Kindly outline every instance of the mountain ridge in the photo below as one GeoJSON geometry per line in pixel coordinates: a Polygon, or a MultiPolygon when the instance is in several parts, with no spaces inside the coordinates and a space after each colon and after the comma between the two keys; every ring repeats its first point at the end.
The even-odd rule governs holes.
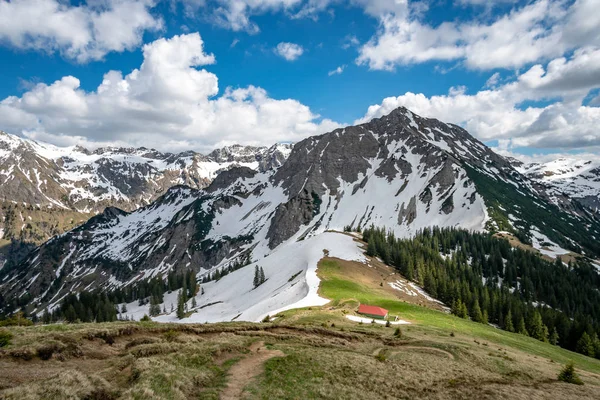
{"type": "Polygon", "coordinates": [[[553,188],[555,193],[568,195],[596,212],[600,212],[600,160],[587,158],[582,159],[578,157],[561,157],[550,161],[527,163],[514,159],[511,160],[516,169],[524,175],[550,188],[553,188]]]}
{"type": "MultiPolygon", "coordinates": [[[[594,237],[600,237],[600,226],[595,216],[566,198],[556,205],[547,200],[549,196],[541,187],[515,170],[506,159],[498,155],[457,126],[421,117],[401,107],[389,115],[358,126],[342,128],[297,142],[283,166],[262,172],[242,167],[232,168],[221,174],[203,191],[179,186],[171,189],[156,201],[131,213],[111,210],[92,219],[71,231],[52,239],[34,251],[23,263],[2,273],[0,287],[9,306],[17,301],[40,312],[45,306],[54,307],[66,293],[85,289],[115,290],[169,274],[183,274],[191,270],[200,280],[248,259],[254,265],[294,243],[316,236],[328,230],[357,229],[373,224],[390,230],[400,237],[409,237],[427,226],[456,227],[480,231],[511,231],[534,243],[551,243],[558,249],[562,247],[593,256],[600,254],[594,237]]],[[[308,271],[305,265],[302,285],[308,294],[308,271]]],[[[264,291],[256,301],[265,301],[275,294],[264,291]]],[[[276,290],[285,292],[292,283],[287,283],[276,290]]],[[[219,286],[207,287],[207,296],[219,286]]],[[[233,316],[245,311],[237,309],[233,316]]]]}
{"type": "Polygon", "coordinates": [[[21,138],[0,131],[0,241],[0,268],[7,262],[15,263],[35,245],[76,226],[108,207],[117,207],[126,211],[132,211],[155,200],[174,185],[184,185],[194,188],[205,188],[220,171],[240,164],[260,171],[279,167],[289,153],[292,144],[276,144],[270,147],[261,147],[234,145],[215,150],[207,155],[189,151],[178,153],[165,153],[143,147],[137,148],[103,147],[91,151],[81,146],[60,147],[21,138]]]}

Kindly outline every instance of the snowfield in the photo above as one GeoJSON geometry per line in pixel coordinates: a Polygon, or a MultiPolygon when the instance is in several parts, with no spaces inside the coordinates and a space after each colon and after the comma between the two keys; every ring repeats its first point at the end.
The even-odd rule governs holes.
{"type": "MultiPolygon", "coordinates": [[[[199,293],[196,297],[197,307],[190,317],[180,320],[176,317],[176,311],[171,311],[172,304],[176,309],[177,301],[177,292],[166,294],[161,309],[165,308],[168,313],[152,319],[161,322],[198,323],[229,321],[248,321],[257,322],[262,320],[268,315],[274,315],[285,310],[314,306],[322,306],[330,301],[318,295],[319,280],[316,273],[317,264],[327,251],[329,256],[351,261],[367,262],[367,260],[358,244],[351,236],[340,233],[326,232],[300,241],[293,238],[279,246],[269,255],[218,280],[203,284],[204,294],[199,293]],[[253,288],[253,281],[255,266],[263,267],[267,281],[257,288],[253,288]]],[[[135,302],[126,305],[128,311],[122,315],[138,320],[149,311],[149,305],[140,306],[135,302]]],[[[187,303],[191,311],[192,298],[187,303]]]]}

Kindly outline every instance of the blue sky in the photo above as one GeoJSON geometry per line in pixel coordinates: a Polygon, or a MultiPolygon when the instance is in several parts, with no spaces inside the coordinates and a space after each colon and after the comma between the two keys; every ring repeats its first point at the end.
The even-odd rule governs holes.
{"type": "Polygon", "coordinates": [[[229,143],[268,144],[278,141],[290,141],[382,115],[403,104],[418,114],[462,125],[474,135],[502,151],[522,153],[597,152],[600,144],[600,100],[600,13],[594,13],[596,0],[559,1],[469,0],[448,1],[356,0],[349,2],[326,0],[213,0],[205,1],[99,0],[58,4],[55,0],[0,0],[0,129],[58,145],[143,145],[174,151],[189,149],[204,151],[229,143]],[[108,71],[120,71],[121,75],[110,75],[110,90],[99,89],[108,71]],[[175,65],[172,54],[186,54],[175,65]]]}

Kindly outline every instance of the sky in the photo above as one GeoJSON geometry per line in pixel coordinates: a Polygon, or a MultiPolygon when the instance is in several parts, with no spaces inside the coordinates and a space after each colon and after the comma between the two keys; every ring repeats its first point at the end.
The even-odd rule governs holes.
{"type": "Polygon", "coordinates": [[[92,148],[106,145],[151,147],[162,151],[209,150],[229,144],[270,145],[276,142],[293,142],[343,126],[365,122],[403,105],[419,115],[457,124],[501,153],[531,158],[565,154],[599,155],[600,149],[600,0],[419,0],[87,0],[0,0],[0,130],[61,146],[77,144],[92,148]]]}

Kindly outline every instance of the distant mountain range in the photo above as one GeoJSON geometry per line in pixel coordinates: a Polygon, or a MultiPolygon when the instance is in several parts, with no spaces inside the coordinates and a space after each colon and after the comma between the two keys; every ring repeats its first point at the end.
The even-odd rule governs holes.
{"type": "Polygon", "coordinates": [[[577,200],[597,212],[600,212],[600,159],[586,160],[575,158],[567,158],[563,157],[548,162],[540,163],[524,163],[515,159],[510,159],[517,170],[531,179],[555,189],[557,193],[565,194],[577,200]]]}
{"type": "Polygon", "coordinates": [[[207,155],[190,151],[176,154],[159,152],[155,150],[143,148],[101,148],[91,151],[80,146],[68,147],[58,147],[25,139],[0,131],[0,269],[6,260],[18,259],[33,245],[38,244],[79,224],[108,207],[116,207],[128,212],[151,203],[176,184],[198,189],[206,187],[220,171],[237,166],[263,171],[280,166],[290,153],[291,144],[278,144],[269,148],[235,145],[216,150],[207,155]]]}
{"type": "MultiPolygon", "coordinates": [[[[279,146],[261,151],[260,160],[251,149],[245,165],[230,167],[242,150],[224,150],[206,157],[195,154],[168,156],[145,150],[123,151],[114,159],[91,163],[93,172],[108,162],[110,172],[101,173],[93,187],[102,187],[104,181],[113,182],[104,194],[127,197],[131,206],[152,200],[150,195],[133,195],[135,182],[155,188],[165,187],[146,177],[169,175],[169,182],[179,184],[149,204],[130,212],[111,207],[71,231],[51,239],[28,254],[24,260],[0,271],[0,288],[5,309],[13,309],[18,305],[39,313],[48,306],[51,310],[69,293],[85,290],[121,290],[169,274],[183,275],[192,271],[200,280],[214,280],[202,286],[211,301],[202,312],[208,320],[255,319],[258,315],[251,311],[287,307],[314,292],[314,279],[308,269],[309,264],[290,259],[295,254],[321,252],[319,237],[328,230],[356,230],[372,225],[388,229],[399,237],[410,237],[426,226],[457,227],[476,231],[509,232],[538,248],[555,249],[546,253],[559,255],[571,251],[595,257],[600,256],[600,222],[597,214],[553,188],[522,174],[505,158],[498,155],[458,126],[419,116],[404,108],[398,108],[388,115],[361,125],[348,127],[306,139],[294,145],[285,162],[281,163],[290,148],[279,146]],[[232,271],[234,267],[248,262],[291,275],[276,285],[251,288],[251,267],[232,271]],[[219,163],[227,167],[203,190],[201,178],[214,176],[200,171],[217,171],[218,167],[201,169],[202,162],[219,163]],[[134,176],[136,180],[122,187],[114,176],[134,176]],[[231,271],[229,279],[215,281],[214,276],[231,271]],[[237,286],[232,292],[231,283],[247,281],[249,286],[237,286]],[[180,165],[172,178],[167,166],[180,165]],[[136,173],[137,167],[155,172],[136,173]],[[304,239],[312,247],[301,250],[304,239]],[[130,164],[127,157],[144,162],[130,164]]],[[[75,188],[63,191],[73,203],[91,207],[89,200],[75,188]]],[[[27,178],[34,187],[39,183],[34,163],[27,178]]],[[[80,162],[63,160],[62,164],[79,171],[80,162]]],[[[100,150],[85,156],[102,159],[106,151],[100,150]]],[[[52,196],[53,207],[67,206],[63,201],[55,205],[56,196],[52,196]]]]}

